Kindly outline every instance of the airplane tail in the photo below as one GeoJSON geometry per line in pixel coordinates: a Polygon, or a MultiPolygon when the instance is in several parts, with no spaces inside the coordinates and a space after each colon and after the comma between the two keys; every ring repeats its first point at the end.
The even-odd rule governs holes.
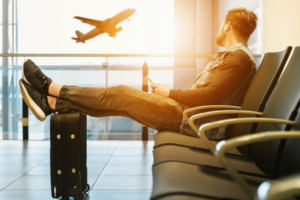
{"type": "Polygon", "coordinates": [[[76,43],[80,42],[85,43],[85,40],[83,40],[84,34],[77,30],[75,33],[76,33],[77,37],[78,38],[70,38],[77,41],[76,42],[76,43]]]}

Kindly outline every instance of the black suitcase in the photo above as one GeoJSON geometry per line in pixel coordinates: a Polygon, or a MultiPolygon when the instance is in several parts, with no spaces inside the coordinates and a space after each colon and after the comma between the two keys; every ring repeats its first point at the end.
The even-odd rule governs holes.
{"type": "Polygon", "coordinates": [[[74,197],[74,199],[83,199],[83,194],[91,188],[87,183],[87,170],[86,161],[87,157],[86,152],[86,115],[82,113],[67,113],[65,114],[55,114],[51,116],[51,123],[50,127],[51,139],[50,162],[51,168],[51,183],[52,197],[57,198],[61,197],[64,199],[69,199],[69,197],[74,197]]]}

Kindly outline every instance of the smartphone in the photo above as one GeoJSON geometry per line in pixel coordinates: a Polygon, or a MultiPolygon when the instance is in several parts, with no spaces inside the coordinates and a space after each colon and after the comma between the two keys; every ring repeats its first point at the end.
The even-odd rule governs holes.
{"type": "Polygon", "coordinates": [[[152,80],[148,77],[150,76],[146,76],[148,80],[149,80],[151,84],[153,84],[152,80]]]}

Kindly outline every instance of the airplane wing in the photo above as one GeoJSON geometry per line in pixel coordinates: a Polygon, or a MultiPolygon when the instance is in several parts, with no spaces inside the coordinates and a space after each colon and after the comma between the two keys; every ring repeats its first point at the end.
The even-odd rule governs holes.
{"type": "Polygon", "coordinates": [[[80,16],[76,16],[73,18],[80,20],[81,20],[81,22],[89,24],[95,26],[101,25],[102,21],[98,20],[91,19],[87,18],[79,17],[80,16]]]}

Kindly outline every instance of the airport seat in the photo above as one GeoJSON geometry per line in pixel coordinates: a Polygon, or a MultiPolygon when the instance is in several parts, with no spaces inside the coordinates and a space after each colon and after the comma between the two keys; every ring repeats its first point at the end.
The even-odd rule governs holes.
{"type": "MultiPolygon", "coordinates": [[[[192,196],[235,199],[246,199],[249,194],[245,193],[238,182],[232,181],[232,176],[221,167],[223,166],[228,170],[228,166],[223,163],[217,167],[213,166],[209,166],[213,156],[207,162],[201,153],[196,154],[197,160],[203,160],[204,164],[190,163],[183,161],[176,161],[172,160],[164,161],[153,166],[153,188],[152,199],[160,199],[160,197],[173,196],[177,194],[192,196]]],[[[279,123],[259,123],[257,130],[259,132],[263,131],[286,130],[300,130],[300,118],[297,114],[299,109],[300,101],[300,80],[298,76],[300,73],[300,47],[296,47],[292,57],[288,65],[273,92],[267,104],[262,118],[245,118],[229,119],[205,124],[200,127],[200,138],[205,131],[205,128],[211,128],[230,124],[250,122],[251,123],[276,120],[271,117],[286,119],[279,123]],[[287,119],[295,119],[294,126],[286,126],[283,122],[287,119]]],[[[299,172],[300,168],[300,160],[297,160],[297,153],[300,140],[288,140],[288,143],[283,140],[271,140],[273,141],[255,143],[250,146],[248,157],[247,159],[240,159],[240,161],[251,159],[253,163],[249,164],[245,164],[244,169],[235,168],[239,165],[229,159],[233,166],[229,169],[234,169],[246,172],[240,176],[248,179],[251,183],[250,187],[252,191],[256,190],[259,184],[266,179],[273,179],[280,175],[280,176],[289,174],[299,172]],[[265,174],[257,173],[252,173],[255,168],[260,170],[265,174]],[[297,143],[292,146],[293,142],[297,143]]],[[[154,161],[160,154],[154,153],[154,161]]],[[[180,149],[173,150],[180,155],[180,149]]],[[[233,158],[227,155],[226,158],[233,158]]],[[[250,137],[248,136],[239,136],[241,137],[250,137]]],[[[238,139],[234,138],[228,141],[238,139]]],[[[153,150],[155,151],[162,146],[153,150]]],[[[216,160],[220,161],[217,156],[216,160]]],[[[254,134],[249,136],[256,136],[254,134]]],[[[243,141],[249,140],[247,138],[243,141]]]]}
{"type": "MultiPolygon", "coordinates": [[[[277,189],[285,183],[280,183],[280,178],[300,173],[300,157],[299,159],[300,148],[294,148],[300,146],[300,131],[280,131],[278,132],[265,132],[242,136],[228,140],[225,142],[231,144],[227,146],[235,145],[233,140],[246,141],[249,143],[264,140],[264,141],[288,138],[287,143],[284,149],[284,155],[281,163],[280,174],[278,178],[267,178],[254,176],[243,174],[238,174],[238,179],[242,179],[246,185],[246,189],[242,187],[240,182],[235,179],[236,177],[234,173],[209,167],[179,162],[168,162],[157,165],[153,170],[153,189],[151,199],[159,200],[166,199],[171,200],[184,199],[189,199],[193,200],[200,199],[254,199],[260,184],[266,181],[271,181],[278,184],[277,189]],[[295,166],[293,171],[287,169],[291,166],[295,166]]],[[[288,190],[292,190],[292,194],[297,195],[299,194],[299,184],[288,190]],[[298,185],[298,192],[296,190],[298,185]]],[[[281,198],[284,199],[295,199],[289,194],[286,195],[291,198],[281,198]]],[[[299,118],[298,121],[298,127],[299,125],[299,118]]],[[[263,157],[267,156],[266,153],[263,157]]]]}
{"type": "MultiPolygon", "coordinates": [[[[266,118],[275,118],[285,120],[282,122],[288,124],[289,120],[295,120],[296,114],[299,108],[300,104],[297,104],[300,98],[300,80],[297,75],[300,74],[300,47],[296,47],[291,59],[276,86],[271,94],[261,117],[266,118]]],[[[206,124],[200,127],[200,135],[201,141],[206,143],[208,147],[210,145],[211,152],[205,151],[201,149],[176,145],[165,145],[158,147],[153,150],[154,160],[153,166],[157,165],[160,163],[172,161],[176,161],[201,165],[206,165],[221,168],[223,168],[221,164],[216,160],[213,154],[215,150],[215,142],[213,143],[207,139],[204,133],[207,128],[206,124]]],[[[241,172],[255,174],[264,175],[266,174],[272,176],[273,174],[273,170],[269,171],[263,171],[258,167],[257,167],[255,162],[247,156],[227,155],[237,170],[241,172]]],[[[281,130],[289,130],[292,126],[281,124],[282,125],[265,123],[261,122],[257,128],[257,132],[281,130]]],[[[210,113],[221,112],[228,112],[226,111],[214,111],[210,113]]],[[[256,118],[257,122],[261,120],[261,118],[256,118]]],[[[267,160],[273,162],[274,158],[267,160]]],[[[210,114],[209,113],[199,114],[200,115],[210,114]]],[[[269,149],[263,149],[263,151],[267,151],[269,149]]],[[[244,118],[236,118],[240,120],[244,118]]]]}
{"type": "MultiPolygon", "coordinates": [[[[274,88],[283,69],[291,51],[292,47],[287,47],[286,49],[280,52],[272,53],[266,53],[257,72],[252,81],[246,93],[241,107],[235,106],[227,106],[223,105],[211,106],[202,106],[194,108],[189,109],[184,112],[184,116],[188,122],[189,118],[187,117],[196,110],[212,108],[213,109],[229,109],[231,108],[236,109],[256,111],[262,112],[267,101],[274,88]]],[[[154,135],[154,142],[155,140],[154,148],[164,145],[169,144],[175,144],[183,146],[187,146],[191,147],[207,149],[206,145],[198,138],[188,136],[173,132],[163,131],[165,132],[160,132],[154,135]]],[[[239,135],[244,134],[249,132],[251,128],[251,124],[246,125],[239,125],[235,126],[235,130],[233,135],[239,135]]],[[[239,117],[245,117],[248,115],[239,115],[239,117]]],[[[234,154],[239,154],[239,152],[235,151],[234,154]]],[[[217,144],[216,140],[214,143],[217,144]]]]}
{"type": "MultiPolygon", "coordinates": [[[[170,200],[177,195],[189,196],[204,198],[208,197],[213,198],[244,199],[249,199],[249,193],[245,192],[238,181],[236,181],[237,172],[232,175],[231,171],[236,169],[231,161],[225,155],[227,149],[235,147],[239,145],[252,144],[249,152],[256,165],[259,166],[262,171],[273,172],[273,174],[268,176],[253,176],[253,174],[238,174],[238,176],[247,180],[250,191],[255,191],[263,181],[275,179],[300,172],[300,160],[299,156],[300,151],[299,147],[300,143],[300,115],[297,115],[291,131],[280,132],[279,136],[269,131],[262,133],[251,134],[230,139],[225,142],[223,141],[219,142],[218,147],[215,153],[216,158],[227,170],[223,170],[213,167],[175,161],[165,162],[153,166],[153,189],[151,199],[165,199],[168,195],[170,200]],[[225,143],[232,145],[228,147],[222,150],[225,143]],[[286,138],[292,138],[296,137],[299,139],[293,139],[283,140],[286,138]],[[222,162],[225,157],[227,163],[222,162]]],[[[232,119],[222,120],[222,123],[232,123],[240,121],[250,121],[255,122],[256,118],[244,118],[242,119],[232,119]]],[[[221,122],[213,122],[209,125],[216,125],[221,122]]],[[[295,103],[299,108],[300,100],[295,103]]]]}

